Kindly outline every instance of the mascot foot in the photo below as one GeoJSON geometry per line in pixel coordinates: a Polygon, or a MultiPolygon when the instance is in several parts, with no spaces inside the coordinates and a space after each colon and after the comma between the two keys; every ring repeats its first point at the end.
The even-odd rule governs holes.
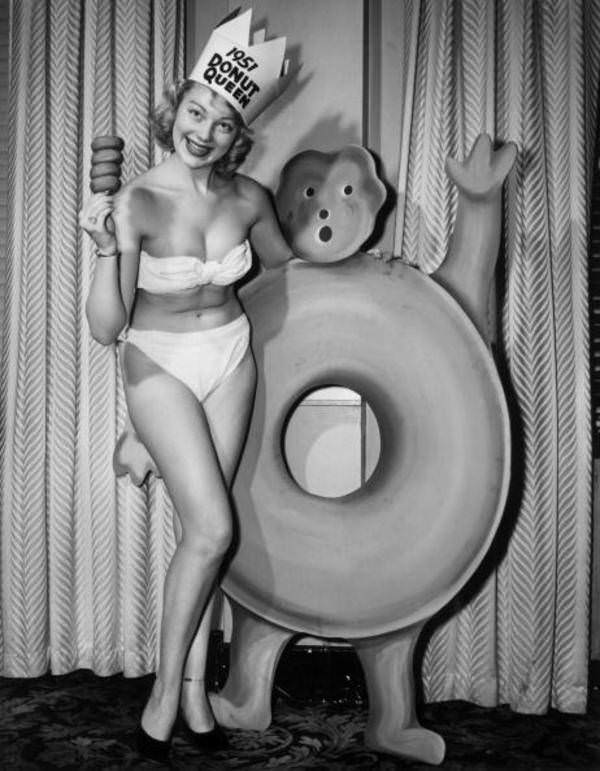
{"type": "Polygon", "coordinates": [[[371,749],[380,752],[417,760],[426,763],[437,765],[443,761],[445,754],[445,743],[441,736],[434,732],[421,727],[400,729],[390,735],[385,735],[380,731],[365,731],[365,744],[371,749]]]}
{"type": "Polygon", "coordinates": [[[139,439],[132,427],[128,426],[118,440],[113,457],[113,468],[117,476],[129,475],[133,483],[137,486],[141,486],[148,475],[152,473],[159,478],[160,476],[153,460],[145,447],[139,439]]]}
{"type": "Polygon", "coordinates": [[[209,693],[208,697],[215,720],[222,727],[235,729],[265,731],[271,723],[271,714],[261,714],[261,711],[247,704],[241,706],[237,706],[224,697],[217,693],[209,693]]]}

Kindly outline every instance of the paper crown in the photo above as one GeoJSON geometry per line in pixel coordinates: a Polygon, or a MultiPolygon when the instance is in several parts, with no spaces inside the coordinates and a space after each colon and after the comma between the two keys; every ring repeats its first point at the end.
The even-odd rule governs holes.
{"type": "Polygon", "coordinates": [[[248,10],[239,16],[239,8],[214,29],[201,55],[188,78],[204,84],[223,97],[240,113],[247,125],[274,100],[287,86],[292,73],[287,73],[288,60],[284,61],[286,38],[282,37],[264,42],[265,30],[255,33],[253,46],[249,44],[252,9],[248,10]]]}

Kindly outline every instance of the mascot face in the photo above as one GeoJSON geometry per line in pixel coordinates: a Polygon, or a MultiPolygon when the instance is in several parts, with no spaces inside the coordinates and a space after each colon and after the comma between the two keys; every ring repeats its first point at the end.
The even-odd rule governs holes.
{"type": "Polygon", "coordinates": [[[283,169],[276,197],[276,205],[280,222],[286,239],[297,256],[312,262],[334,262],[354,254],[371,234],[377,213],[386,198],[385,187],[377,177],[374,162],[369,152],[362,147],[351,145],[336,153],[324,153],[316,151],[307,151],[294,156],[283,169]]]}

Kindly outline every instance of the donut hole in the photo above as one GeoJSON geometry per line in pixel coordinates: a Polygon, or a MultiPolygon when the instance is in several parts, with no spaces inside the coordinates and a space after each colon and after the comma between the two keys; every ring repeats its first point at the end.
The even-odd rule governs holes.
{"type": "Polygon", "coordinates": [[[371,477],[379,462],[381,449],[381,439],[379,427],[375,413],[363,395],[341,384],[317,388],[302,395],[296,402],[286,417],[282,437],[283,453],[288,473],[300,488],[310,494],[327,498],[340,498],[363,488],[371,477]]]}

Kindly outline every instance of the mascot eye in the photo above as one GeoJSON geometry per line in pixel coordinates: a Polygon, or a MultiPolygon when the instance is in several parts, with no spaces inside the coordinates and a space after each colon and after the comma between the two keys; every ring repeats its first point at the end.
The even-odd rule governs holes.
{"type": "Polygon", "coordinates": [[[343,192],[345,196],[348,196],[352,194],[353,193],[353,189],[352,185],[347,184],[343,189],[343,192]]]}
{"type": "Polygon", "coordinates": [[[310,186],[305,189],[304,193],[305,197],[310,198],[314,196],[315,192],[315,191],[314,187],[310,186]]]}

